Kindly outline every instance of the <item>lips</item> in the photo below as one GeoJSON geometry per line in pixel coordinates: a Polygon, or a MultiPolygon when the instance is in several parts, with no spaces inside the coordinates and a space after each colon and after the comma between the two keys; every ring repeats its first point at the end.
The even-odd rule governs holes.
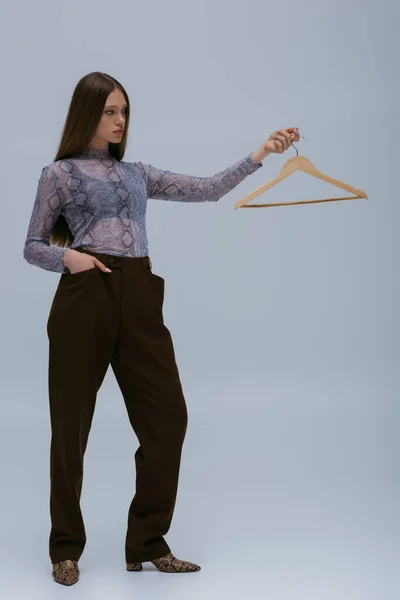
{"type": "Polygon", "coordinates": [[[123,132],[123,130],[117,130],[113,132],[117,134],[122,134],[123,132]]]}

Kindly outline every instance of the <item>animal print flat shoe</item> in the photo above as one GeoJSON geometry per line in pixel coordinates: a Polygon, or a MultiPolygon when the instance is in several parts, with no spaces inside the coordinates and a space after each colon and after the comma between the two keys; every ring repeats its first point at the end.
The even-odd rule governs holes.
{"type": "Polygon", "coordinates": [[[61,560],[53,565],[53,572],[52,570],[53,579],[57,582],[64,585],[72,585],[78,581],[80,572],[78,565],[78,561],[74,560],[61,560]]]}
{"type": "MultiPolygon", "coordinates": [[[[169,553],[163,557],[157,559],[151,560],[152,564],[156,566],[159,571],[171,573],[178,573],[199,571],[201,568],[200,566],[194,563],[177,559],[172,553],[169,553]]],[[[137,571],[142,570],[142,562],[137,562],[135,563],[127,563],[127,571],[137,571]]]]}

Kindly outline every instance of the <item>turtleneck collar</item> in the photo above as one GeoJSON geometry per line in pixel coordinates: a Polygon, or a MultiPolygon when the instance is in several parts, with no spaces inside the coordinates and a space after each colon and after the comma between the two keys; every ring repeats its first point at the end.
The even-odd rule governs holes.
{"type": "Polygon", "coordinates": [[[80,151],[78,155],[81,156],[91,158],[110,158],[109,148],[102,149],[96,148],[86,147],[80,151]]]}

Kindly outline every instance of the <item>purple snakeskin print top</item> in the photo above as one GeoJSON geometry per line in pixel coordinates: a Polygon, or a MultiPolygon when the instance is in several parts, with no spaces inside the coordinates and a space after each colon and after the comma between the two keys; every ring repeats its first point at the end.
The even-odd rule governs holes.
{"type": "Polygon", "coordinates": [[[63,215],[74,238],[71,248],[85,247],[90,251],[122,256],[142,257],[148,255],[148,242],[146,232],[146,210],[148,198],[185,202],[215,202],[234,188],[248,175],[260,168],[262,163],[254,163],[251,153],[230,167],[209,177],[197,177],[159,169],[149,164],[119,161],[110,155],[108,149],[86,148],[77,155],[51,163],[43,168],[40,176],[22,256],[31,264],[53,272],[69,273],[69,269],[63,263],[64,254],[68,248],[49,244],[50,235],[55,222],[59,215],[63,215]]]}

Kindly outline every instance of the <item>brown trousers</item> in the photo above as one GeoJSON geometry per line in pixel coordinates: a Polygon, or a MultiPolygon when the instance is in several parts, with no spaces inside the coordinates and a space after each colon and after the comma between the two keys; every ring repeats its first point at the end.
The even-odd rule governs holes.
{"type": "Polygon", "coordinates": [[[170,333],[163,321],[164,279],[151,271],[151,260],[147,257],[123,257],[91,252],[80,248],[76,249],[96,257],[113,272],[103,272],[97,267],[76,273],[62,274],[51,306],[47,324],[49,343],[49,374],[48,378],[51,430],[50,463],[50,504],[51,526],[49,541],[49,554],[52,563],[66,559],[79,560],[86,543],[85,529],[80,506],[84,457],[98,392],[110,363],[123,397],[131,425],[140,443],[135,455],[136,489],[128,513],[125,553],[126,562],[150,561],[171,551],[163,537],[169,529],[173,514],[177,492],[182,446],[186,432],[188,416],[170,333]]]}

